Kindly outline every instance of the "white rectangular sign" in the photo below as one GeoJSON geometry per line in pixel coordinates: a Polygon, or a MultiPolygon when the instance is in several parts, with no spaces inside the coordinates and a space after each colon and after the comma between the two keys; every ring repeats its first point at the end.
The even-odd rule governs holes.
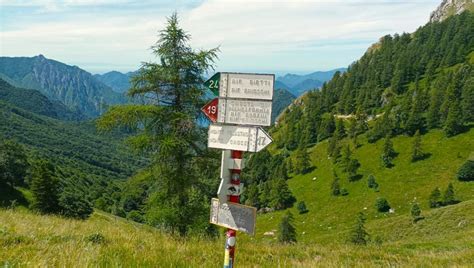
{"type": "Polygon", "coordinates": [[[273,96],[275,76],[272,74],[255,74],[233,73],[227,73],[223,72],[220,73],[219,90],[219,97],[230,98],[256,99],[265,100],[272,100],[273,96]]]}
{"type": "Polygon", "coordinates": [[[246,232],[247,233],[253,235],[255,234],[256,216],[256,208],[238,204],[234,203],[227,202],[221,203],[218,199],[214,198],[211,200],[210,217],[210,223],[238,231],[246,232]]]}
{"type": "Polygon", "coordinates": [[[219,125],[213,124],[209,126],[208,139],[208,147],[211,148],[233,150],[252,152],[256,152],[260,151],[270,144],[272,140],[268,134],[264,130],[259,127],[234,126],[230,125],[219,125]]]}
{"type": "Polygon", "coordinates": [[[244,125],[269,126],[271,125],[272,102],[270,101],[245,100],[233,99],[226,99],[220,98],[218,105],[218,115],[217,122],[222,123],[244,125]]]}

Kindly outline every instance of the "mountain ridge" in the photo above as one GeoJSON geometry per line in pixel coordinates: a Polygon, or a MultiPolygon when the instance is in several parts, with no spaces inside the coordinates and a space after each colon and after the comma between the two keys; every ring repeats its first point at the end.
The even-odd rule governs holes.
{"type": "Polygon", "coordinates": [[[34,89],[38,90],[52,100],[57,100],[62,102],[73,111],[78,111],[89,117],[95,117],[101,114],[105,110],[108,105],[125,103],[126,99],[123,95],[116,93],[112,89],[96,79],[88,72],[76,66],[71,66],[55,60],[48,59],[42,55],[32,57],[0,57],[0,72],[3,78],[8,78],[7,82],[14,82],[13,86],[29,89],[34,89]]]}

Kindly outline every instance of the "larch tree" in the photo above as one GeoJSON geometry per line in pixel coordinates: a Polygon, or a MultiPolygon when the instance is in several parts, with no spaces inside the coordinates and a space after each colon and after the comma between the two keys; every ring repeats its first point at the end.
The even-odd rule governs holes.
{"type": "Polygon", "coordinates": [[[159,38],[155,45],[151,48],[154,55],[159,59],[159,63],[149,62],[143,63],[137,75],[132,78],[131,87],[128,92],[129,97],[142,98],[146,104],[131,104],[111,107],[98,121],[98,129],[109,130],[119,127],[127,127],[136,131],[134,135],[127,140],[133,148],[151,155],[152,159],[152,168],[156,182],[153,194],[149,197],[147,218],[149,223],[183,235],[187,232],[194,219],[199,217],[198,213],[189,201],[198,189],[199,173],[196,169],[195,161],[206,157],[208,153],[204,141],[204,130],[198,126],[198,122],[201,118],[200,109],[205,102],[205,90],[202,85],[204,81],[204,74],[212,68],[217,56],[218,48],[196,51],[189,46],[190,35],[180,28],[177,14],[175,12],[167,21],[166,27],[159,34],[159,38]]]}

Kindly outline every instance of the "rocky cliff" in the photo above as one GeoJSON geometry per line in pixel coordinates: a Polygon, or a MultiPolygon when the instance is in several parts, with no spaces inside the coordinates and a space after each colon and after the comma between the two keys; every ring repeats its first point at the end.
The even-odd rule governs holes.
{"type": "Polygon", "coordinates": [[[442,21],[448,17],[454,15],[459,14],[466,10],[472,10],[474,7],[473,0],[443,0],[439,7],[434,11],[431,14],[430,18],[430,22],[438,22],[442,21]]]}

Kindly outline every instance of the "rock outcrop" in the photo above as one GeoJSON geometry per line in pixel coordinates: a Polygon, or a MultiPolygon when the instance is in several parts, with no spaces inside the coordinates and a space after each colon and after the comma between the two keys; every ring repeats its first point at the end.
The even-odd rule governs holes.
{"type": "Polygon", "coordinates": [[[473,7],[473,0],[443,0],[439,7],[434,11],[431,14],[430,18],[430,22],[438,22],[442,21],[452,15],[460,14],[461,13],[465,10],[474,8],[473,7]]]}

